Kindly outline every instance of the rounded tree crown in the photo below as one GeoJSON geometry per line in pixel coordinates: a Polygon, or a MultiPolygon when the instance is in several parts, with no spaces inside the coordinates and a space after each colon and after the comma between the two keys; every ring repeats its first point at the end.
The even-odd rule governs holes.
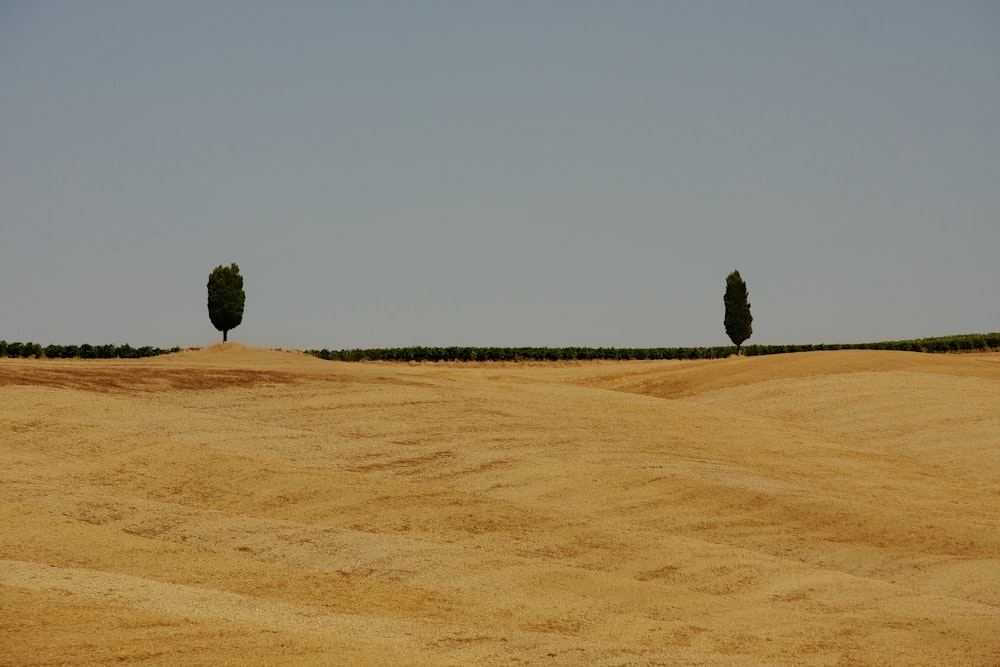
{"type": "Polygon", "coordinates": [[[243,289],[243,279],[235,262],[228,267],[221,265],[216,267],[210,274],[207,285],[208,293],[208,308],[210,320],[215,328],[224,333],[238,326],[242,321],[245,299],[245,293],[243,289]]]}

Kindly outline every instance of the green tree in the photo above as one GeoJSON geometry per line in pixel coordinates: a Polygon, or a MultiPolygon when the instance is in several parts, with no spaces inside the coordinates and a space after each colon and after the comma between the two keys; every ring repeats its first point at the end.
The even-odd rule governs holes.
{"type": "Polygon", "coordinates": [[[238,326],[242,321],[245,299],[245,293],[243,289],[243,278],[236,263],[232,263],[229,267],[217,266],[211,273],[207,284],[208,296],[207,302],[210,319],[215,328],[223,333],[223,342],[227,341],[228,331],[238,326]]]}
{"type": "Polygon", "coordinates": [[[735,270],[726,277],[726,289],[724,297],[725,311],[724,325],[727,335],[737,347],[737,354],[741,353],[741,344],[752,335],[752,317],[748,300],[748,289],[738,270],[735,270]]]}

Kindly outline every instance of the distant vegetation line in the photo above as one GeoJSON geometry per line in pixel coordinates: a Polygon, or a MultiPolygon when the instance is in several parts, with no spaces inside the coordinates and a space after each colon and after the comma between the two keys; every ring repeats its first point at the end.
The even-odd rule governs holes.
{"type": "MultiPolygon", "coordinates": [[[[735,353],[735,346],[706,347],[617,348],[563,347],[419,347],[329,350],[307,350],[306,353],[325,360],[348,361],[386,361],[409,362],[434,361],[526,361],[706,359],[725,358],[735,353]]],[[[908,340],[850,344],[762,345],[743,345],[742,352],[749,356],[828,350],[862,349],[911,351],[935,353],[1000,349],[1000,333],[970,334],[908,340]]]]}
{"type": "Polygon", "coordinates": [[[76,345],[51,345],[43,346],[37,343],[29,342],[9,342],[0,340],[0,357],[23,358],[73,358],[96,359],[125,358],[142,358],[162,355],[181,351],[180,347],[166,349],[148,346],[134,348],[127,344],[119,345],[92,345],[88,344],[76,345]]]}
{"type": "MultiPolygon", "coordinates": [[[[714,359],[729,357],[737,349],[731,345],[710,347],[621,348],[609,347],[423,347],[323,350],[306,350],[305,353],[327,360],[356,362],[361,361],[386,361],[409,362],[434,361],[525,361],[714,359]]],[[[932,353],[971,351],[1000,350],[1000,332],[985,334],[969,334],[908,340],[867,343],[783,345],[744,345],[741,352],[749,356],[815,351],[856,349],[908,351],[932,353]]],[[[72,358],[95,359],[152,357],[181,351],[181,347],[163,348],[146,346],[134,348],[129,345],[42,345],[31,342],[9,342],[0,340],[0,358],[72,358]]]]}

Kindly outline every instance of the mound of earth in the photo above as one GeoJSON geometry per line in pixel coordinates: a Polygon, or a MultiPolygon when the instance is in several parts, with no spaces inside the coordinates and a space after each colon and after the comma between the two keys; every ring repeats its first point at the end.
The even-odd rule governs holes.
{"type": "Polygon", "coordinates": [[[143,360],[0,360],[0,664],[300,664],[995,665],[1000,663],[1000,356],[847,351],[701,361],[552,364],[345,364],[229,343],[143,360]]]}

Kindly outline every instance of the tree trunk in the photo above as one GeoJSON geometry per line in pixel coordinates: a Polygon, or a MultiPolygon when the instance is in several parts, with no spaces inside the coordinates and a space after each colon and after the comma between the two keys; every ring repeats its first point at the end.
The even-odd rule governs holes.
{"type": "Polygon", "coordinates": [[[227,336],[228,330],[223,330],[223,342],[227,342],[227,336]]]}

